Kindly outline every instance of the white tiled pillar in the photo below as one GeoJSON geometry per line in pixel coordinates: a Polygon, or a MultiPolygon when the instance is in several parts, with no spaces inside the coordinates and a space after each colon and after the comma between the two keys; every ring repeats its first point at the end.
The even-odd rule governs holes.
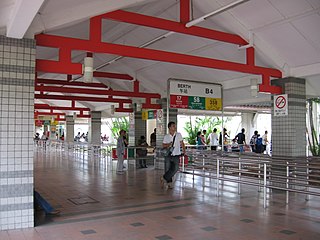
{"type": "Polygon", "coordinates": [[[138,143],[138,141],[142,135],[146,137],[146,120],[142,120],[142,112],[140,111],[136,111],[130,115],[134,118],[134,121],[132,121],[129,127],[129,145],[132,146],[136,146],[138,143]]]}
{"type": "Polygon", "coordinates": [[[34,95],[35,63],[35,41],[30,39],[13,39],[0,36],[0,139],[0,230],[26,228],[34,226],[33,197],[33,150],[34,114],[34,95]]]}
{"type": "Polygon", "coordinates": [[[66,122],[65,137],[65,141],[68,143],[74,142],[74,135],[75,137],[74,130],[74,117],[69,115],[67,115],[66,118],[66,122]]]}
{"type": "Polygon", "coordinates": [[[305,79],[304,79],[290,77],[281,79],[273,80],[273,84],[280,86],[284,89],[284,93],[288,94],[288,116],[274,116],[273,111],[273,100],[272,103],[272,156],[284,156],[297,157],[306,156],[306,98],[306,94],[305,79]]]}
{"type": "Polygon", "coordinates": [[[91,119],[89,125],[89,130],[88,137],[89,143],[96,144],[101,144],[101,112],[99,111],[91,111],[91,119]]]}

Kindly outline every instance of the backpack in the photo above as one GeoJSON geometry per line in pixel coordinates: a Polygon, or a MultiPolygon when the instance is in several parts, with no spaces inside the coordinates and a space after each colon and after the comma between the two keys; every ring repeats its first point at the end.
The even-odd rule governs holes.
{"type": "Polygon", "coordinates": [[[256,139],[256,144],[257,146],[261,146],[262,144],[262,138],[260,137],[256,139]]]}

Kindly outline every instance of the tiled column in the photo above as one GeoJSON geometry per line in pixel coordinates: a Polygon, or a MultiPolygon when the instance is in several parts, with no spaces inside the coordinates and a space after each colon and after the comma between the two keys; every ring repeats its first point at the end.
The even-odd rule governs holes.
{"type": "Polygon", "coordinates": [[[0,136],[0,230],[26,228],[34,226],[33,197],[33,150],[34,114],[34,95],[35,63],[35,41],[30,39],[13,39],[0,36],[0,136]]]}
{"type": "Polygon", "coordinates": [[[142,135],[146,137],[146,121],[144,120],[142,120],[142,112],[140,111],[135,111],[133,114],[134,121],[132,122],[135,123],[130,125],[132,126],[129,126],[129,145],[132,146],[136,146],[138,143],[138,141],[142,135]]]}
{"type": "MultiPolygon", "coordinates": [[[[274,95],[272,98],[272,157],[306,157],[306,94],[305,79],[304,79],[290,77],[288,78],[273,80],[273,85],[281,86],[283,89],[285,94],[288,94],[288,116],[274,116],[273,112],[274,108],[273,103],[274,95]]],[[[273,184],[280,187],[285,187],[286,178],[277,178],[277,175],[286,176],[286,167],[281,167],[273,164],[272,169],[272,178],[279,182],[273,184]]],[[[294,169],[298,171],[305,172],[306,168],[300,167],[294,169]]],[[[284,165],[287,160],[283,160],[284,165]]],[[[291,179],[290,182],[294,182],[291,179]]],[[[300,181],[300,184],[304,182],[300,181]]]]}
{"type": "Polygon", "coordinates": [[[89,143],[96,144],[101,144],[101,112],[99,111],[91,111],[91,119],[89,125],[89,129],[88,138],[89,143]]]}
{"type": "MultiPolygon", "coordinates": [[[[168,125],[167,118],[167,99],[163,99],[161,100],[162,110],[162,115],[160,114],[158,110],[157,119],[157,124],[156,143],[156,148],[161,150],[164,137],[167,133],[167,123],[168,125]]],[[[156,154],[156,166],[154,166],[158,169],[164,169],[164,158],[160,152],[161,151],[157,151],[156,154]]],[[[174,121],[177,125],[177,113],[178,113],[177,109],[170,109],[169,114],[169,121],[174,121]]]]}
{"type": "Polygon", "coordinates": [[[65,140],[67,143],[74,142],[74,135],[75,137],[74,130],[74,117],[69,115],[70,116],[66,116],[66,123],[65,136],[65,140]]]}
{"type": "MultiPolygon", "coordinates": [[[[288,94],[288,116],[279,116],[277,117],[273,115],[273,104],[272,107],[272,156],[284,156],[295,157],[306,156],[306,96],[305,79],[304,79],[290,77],[288,78],[273,80],[273,85],[277,85],[282,87],[284,89],[284,93],[288,94]]],[[[273,103],[273,97],[272,99],[272,105],[273,103]]]]}

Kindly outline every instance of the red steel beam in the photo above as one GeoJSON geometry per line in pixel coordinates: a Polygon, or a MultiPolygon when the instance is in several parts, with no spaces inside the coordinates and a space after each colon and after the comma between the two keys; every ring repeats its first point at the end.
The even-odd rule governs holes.
{"type": "Polygon", "coordinates": [[[128,99],[124,99],[106,98],[89,97],[81,96],[74,96],[56,95],[39,94],[35,94],[35,99],[62,100],[68,100],[73,101],[71,100],[78,101],[97,102],[103,102],[120,103],[131,104],[132,102],[132,101],[128,99]]]}
{"type": "MultiPolygon", "coordinates": [[[[245,64],[196,56],[170,52],[158,50],[148,49],[109,43],[93,43],[88,40],[78,39],[58,36],[43,34],[38,34],[36,38],[38,46],[44,46],[56,48],[66,47],[67,48],[72,48],[75,50],[81,50],[102,53],[106,53],[135,58],[158,61],[202,67],[233,71],[246,73],[259,75],[263,74],[267,74],[273,77],[282,77],[281,71],[275,69],[249,65],[245,64]]],[[[37,60],[37,64],[41,65],[42,61],[50,62],[50,66],[54,67],[55,69],[64,68],[64,67],[59,61],[37,60]]]]}
{"type": "Polygon", "coordinates": [[[61,63],[60,67],[58,68],[56,68],[56,62],[60,62],[60,61],[42,60],[36,60],[36,68],[38,72],[60,73],[66,74],[79,75],[79,74],[82,75],[82,64],[76,63],[70,63],[72,62],[66,63],[61,61],[61,63]]]}
{"type": "MultiPolygon", "coordinates": [[[[155,17],[143,15],[138,13],[129,12],[122,10],[115,11],[97,16],[98,17],[133,24],[148,27],[160,29],[189,35],[201,37],[214,40],[235,44],[240,45],[245,45],[249,43],[241,37],[237,35],[215,30],[194,26],[187,28],[185,24],[173,21],[155,17]]],[[[185,14],[187,10],[183,10],[183,14],[185,14]]],[[[184,19],[187,15],[183,15],[184,19]]]]}
{"type": "Polygon", "coordinates": [[[62,116],[66,115],[66,113],[62,113],[50,112],[40,112],[36,111],[35,114],[35,115],[40,116],[52,116],[50,115],[55,116],[62,116]]]}
{"type": "Polygon", "coordinates": [[[180,0],[180,22],[184,24],[185,24],[190,21],[190,0],[180,0]]]}
{"type": "Polygon", "coordinates": [[[94,71],[93,74],[94,77],[101,78],[108,78],[115,79],[130,80],[134,80],[134,78],[127,74],[114,73],[108,72],[100,72],[94,71]]]}
{"type": "Polygon", "coordinates": [[[115,112],[119,112],[132,113],[133,111],[133,109],[131,108],[115,108],[115,112]]]}
{"type": "Polygon", "coordinates": [[[101,88],[108,89],[108,86],[105,85],[101,83],[93,83],[75,82],[71,82],[63,80],[47,79],[37,78],[35,82],[37,84],[42,84],[55,85],[59,85],[76,86],[86,87],[101,88]]]}
{"type": "Polygon", "coordinates": [[[46,92],[67,93],[83,94],[96,95],[108,95],[125,97],[146,98],[155,98],[160,99],[162,95],[154,93],[133,92],[124,91],[106,90],[95,89],[77,88],[62,87],[44,86],[35,86],[35,91],[46,92]]]}
{"type": "Polygon", "coordinates": [[[143,105],[142,103],[142,108],[147,109],[162,109],[162,106],[159,104],[144,103],[143,105]]]}
{"type": "Polygon", "coordinates": [[[55,106],[51,106],[49,105],[45,106],[45,104],[34,104],[34,109],[45,110],[49,110],[66,111],[90,111],[90,108],[76,107],[69,107],[55,106]]]}

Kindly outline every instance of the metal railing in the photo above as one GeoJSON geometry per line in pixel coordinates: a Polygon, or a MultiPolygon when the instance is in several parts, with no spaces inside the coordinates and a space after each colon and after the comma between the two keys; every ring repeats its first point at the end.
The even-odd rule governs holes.
{"type": "MultiPolygon", "coordinates": [[[[220,182],[225,181],[238,183],[238,194],[241,194],[241,184],[256,186],[259,192],[263,191],[263,204],[266,209],[267,206],[267,192],[274,189],[286,191],[286,203],[289,204],[289,193],[293,192],[307,195],[304,199],[309,200],[310,195],[320,196],[320,158],[312,157],[271,157],[267,155],[248,152],[241,153],[237,152],[214,151],[203,149],[197,149],[197,147],[189,145],[187,147],[188,165],[183,159],[181,162],[180,172],[184,174],[191,174],[193,177],[198,176],[217,180],[216,186],[217,196],[220,196],[220,182]]],[[[92,156],[98,156],[98,159],[102,159],[106,167],[106,169],[108,164],[113,170],[112,164],[115,159],[111,151],[117,147],[113,144],[102,144],[98,145],[76,142],[72,143],[68,143],[61,141],[47,141],[37,145],[53,151],[64,151],[66,155],[72,155],[79,159],[88,159],[92,156]]],[[[139,158],[136,154],[137,149],[150,148],[141,146],[135,147],[129,146],[127,150],[132,150],[134,154],[126,158],[127,162],[131,161],[135,164],[139,158]]],[[[155,156],[152,156],[155,167],[158,160],[156,156],[161,155],[162,149],[155,149],[155,156]]]]}
{"type": "Polygon", "coordinates": [[[308,157],[296,158],[282,157],[271,157],[267,155],[251,153],[241,153],[214,151],[198,149],[193,146],[188,146],[187,151],[187,155],[189,159],[189,163],[185,166],[185,161],[182,161],[182,165],[180,171],[185,174],[190,174],[197,176],[216,179],[217,183],[216,188],[218,197],[219,195],[221,181],[226,181],[238,183],[238,193],[241,194],[241,184],[257,186],[259,192],[263,189],[263,204],[266,208],[267,190],[275,189],[286,191],[286,203],[289,203],[289,192],[301,193],[306,195],[306,200],[309,200],[310,195],[320,196],[320,158],[308,157]]]}

